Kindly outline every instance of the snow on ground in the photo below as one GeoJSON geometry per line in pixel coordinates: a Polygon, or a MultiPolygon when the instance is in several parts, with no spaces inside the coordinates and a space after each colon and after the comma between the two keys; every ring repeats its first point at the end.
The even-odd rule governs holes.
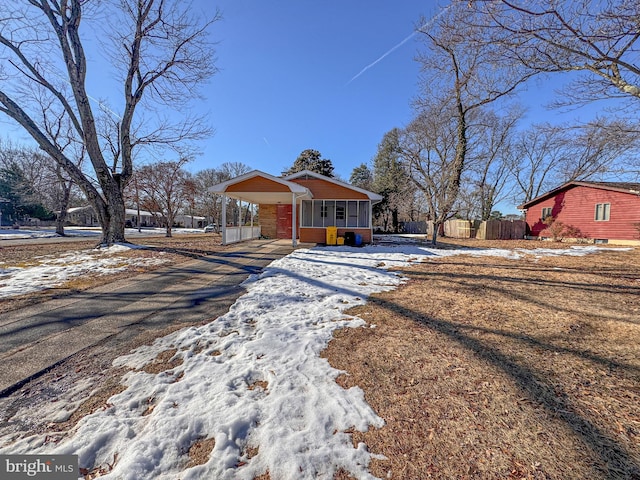
{"type": "Polygon", "coordinates": [[[131,245],[117,244],[107,248],[73,251],[61,255],[36,257],[32,264],[16,266],[6,266],[0,262],[0,299],[47,289],[60,285],[72,279],[86,274],[97,275],[106,275],[115,273],[139,266],[159,265],[169,261],[159,257],[137,258],[125,257],[119,254],[135,247],[131,245]]]}
{"type": "MultiPolygon", "coordinates": [[[[367,466],[374,455],[363,443],[354,448],[349,431],[383,427],[384,422],[367,404],[360,388],[343,389],[334,381],[340,373],[319,355],[339,327],[365,327],[364,320],[344,314],[345,309],[365,303],[367,295],[396,288],[404,279],[388,268],[453,254],[495,255],[518,259],[525,253],[506,250],[434,250],[417,246],[397,246],[340,247],[301,249],[275,262],[245,282],[247,293],[238,299],[227,314],[207,325],[181,330],[117,359],[114,363],[133,369],[122,378],[127,390],[110,398],[104,408],[84,418],[68,438],[51,444],[44,435],[24,439],[0,438],[0,453],[41,453],[78,454],[80,466],[89,469],[116,463],[104,479],[251,479],[268,471],[272,479],[331,479],[340,468],[356,478],[371,479],[367,466]],[[182,364],[155,375],[140,370],[161,352],[174,349],[182,364]],[[189,449],[198,439],[215,438],[215,445],[205,464],[187,468],[189,449]]],[[[551,252],[532,251],[536,254],[585,254],[597,251],[592,247],[575,247],[551,252]]]]}
{"type": "MultiPolygon", "coordinates": [[[[19,229],[0,229],[0,247],[1,245],[1,240],[11,240],[37,238],[49,238],[58,237],[54,228],[48,227],[38,227],[36,228],[22,227],[19,229]]],[[[99,238],[101,234],[100,228],[94,227],[65,227],[65,235],[73,237],[92,237],[99,238]]],[[[158,235],[166,235],[166,229],[162,228],[150,228],[144,227],[139,233],[137,228],[125,228],[125,235],[128,237],[158,235]]],[[[203,233],[203,229],[181,228],[175,228],[171,230],[176,234],[183,233],[203,233]]]]}

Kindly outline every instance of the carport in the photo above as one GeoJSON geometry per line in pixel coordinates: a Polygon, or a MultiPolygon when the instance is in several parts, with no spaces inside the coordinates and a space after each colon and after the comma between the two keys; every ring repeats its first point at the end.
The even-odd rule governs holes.
{"type": "Polygon", "coordinates": [[[250,239],[259,238],[262,233],[260,225],[254,225],[253,207],[250,225],[243,225],[241,215],[243,202],[260,207],[260,221],[273,221],[277,223],[278,238],[291,238],[293,247],[297,246],[297,217],[298,205],[301,200],[314,198],[309,189],[297,183],[285,180],[260,171],[256,170],[232,179],[210,187],[208,191],[222,196],[221,223],[222,242],[224,245],[250,239]],[[239,201],[238,218],[232,219],[227,219],[227,205],[229,198],[239,201]],[[274,214],[266,216],[266,211],[272,207],[274,214]]]}

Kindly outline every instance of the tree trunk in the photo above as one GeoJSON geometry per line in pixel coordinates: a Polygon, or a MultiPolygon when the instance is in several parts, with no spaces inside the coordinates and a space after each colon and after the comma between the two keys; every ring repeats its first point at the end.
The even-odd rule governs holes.
{"type": "Polygon", "coordinates": [[[56,172],[60,182],[61,187],[63,191],[62,199],[59,206],[60,208],[60,214],[56,218],[56,234],[61,236],[65,236],[64,228],[64,224],[66,220],[68,209],[68,205],[72,186],[72,182],[67,183],[62,177],[59,166],[56,172]]]}
{"type": "Polygon", "coordinates": [[[107,239],[103,239],[103,243],[110,245],[114,243],[126,243],[125,234],[126,213],[125,210],[124,201],[117,203],[110,203],[109,207],[110,217],[107,239]]]}
{"type": "Polygon", "coordinates": [[[96,210],[102,229],[102,237],[101,244],[106,245],[111,245],[115,243],[125,243],[125,229],[126,215],[123,195],[118,176],[114,175],[112,181],[101,182],[103,191],[106,197],[106,201],[98,202],[105,206],[101,212],[97,207],[96,210]]]}
{"type": "Polygon", "coordinates": [[[440,230],[441,223],[437,221],[433,221],[432,223],[433,227],[433,232],[432,236],[431,245],[435,247],[437,244],[437,239],[439,228],[440,230]]]}

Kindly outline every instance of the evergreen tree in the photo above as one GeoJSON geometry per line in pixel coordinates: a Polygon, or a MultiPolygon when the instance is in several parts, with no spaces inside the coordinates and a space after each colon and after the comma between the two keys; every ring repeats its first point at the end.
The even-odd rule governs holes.
{"type": "Polygon", "coordinates": [[[328,177],[333,177],[334,168],[330,159],[323,159],[319,151],[312,149],[307,149],[301,152],[301,153],[290,168],[282,173],[283,176],[287,176],[304,170],[307,170],[324,175],[328,177]]]}
{"type": "Polygon", "coordinates": [[[56,216],[41,204],[36,198],[33,186],[29,184],[20,166],[15,162],[10,162],[0,170],[0,208],[4,222],[16,222],[27,217],[37,218],[43,220],[48,220],[52,219],[56,216]]]}
{"type": "Polygon", "coordinates": [[[373,174],[370,168],[364,163],[353,169],[349,182],[354,186],[368,190],[372,190],[373,180],[373,174]]]}
{"type": "Polygon", "coordinates": [[[400,211],[407,202],[408,196],[413,197],[413,193],[407,192],[407,188],[411,187],[410,182],[401,161],[401,151],[399,142],[400,134],[399,129],[395,128],[385,134],[378,147],[378,151],[373,161],[373,181],[372,188],[374,192],[383,196],[383,201],[375,205],[374,214],[384,230],[398,232],[400,211]]]}

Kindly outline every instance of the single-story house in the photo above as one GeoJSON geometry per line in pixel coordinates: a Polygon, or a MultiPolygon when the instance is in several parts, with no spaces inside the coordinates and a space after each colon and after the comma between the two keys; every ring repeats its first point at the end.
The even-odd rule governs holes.
{"type": "Polygon", "coordinates": [[[571,181],[517,207],[524,211],[530,237],[537,238],[548,227],[544,220],[550,216],[566,225],[578,228],[585,237],[599,243],[640,244],[640,184],[624,182],[599,182],[571,181]]]}
{"type": "Polygon", "coordinates": [[[177,226],[185,228],[204,228],[206,220],[206,218],[202,216],[181,214],[175,216],[174,222],[177,226]]]}
{"type": "MultiPolygon", "coordinates": [[[[84,206],[80,207],[72,207],[67,209],[66,221],[69,225],[82,226],[99,226],[99,222],[94,210],[91,206],[84,206]]],[[[57,212],[58,214],[61,212],[57,212]]]]}
{"type": "MultiPolygon", "coordinates": [[[[94,227],[100,225],[96,214],[92,206],[88,205],[86,206],[69,208],[67,211],[67,216],[66,220],[68,224],[77,226],[94,227]]],[[[157,226],[158,222],[157,217],[150,212],[141,210],[140,213],[141,226],[157,226]]],[[[127,208],[125,211],[125,220],[135,227],[138,227],[138,213],[137,209],[133,209],[127,208]]]]}
{"type": "Polygon", "coordinates": [[[325,243],[327,238],[327,227],[337,227],[337,236],[360,236],[362,243],[370,243],[373,237],[372,222],[372,205],[382,200],[380,195],[335,179],[307,170],[301,171],[285,177],[278,177],[255,170],[209,188],[210,192],[223,196],[223,205],[229,199],[258,205],[259,225],[244,226],[238,221],[235,225],[226,218],[226,208],[222,209],[222,227],[223,243],[230,243],[248,238],[256,238],[261,235],[268,238],[291,239],[294,246],[300,241],[306,243],[325,243]]]}

